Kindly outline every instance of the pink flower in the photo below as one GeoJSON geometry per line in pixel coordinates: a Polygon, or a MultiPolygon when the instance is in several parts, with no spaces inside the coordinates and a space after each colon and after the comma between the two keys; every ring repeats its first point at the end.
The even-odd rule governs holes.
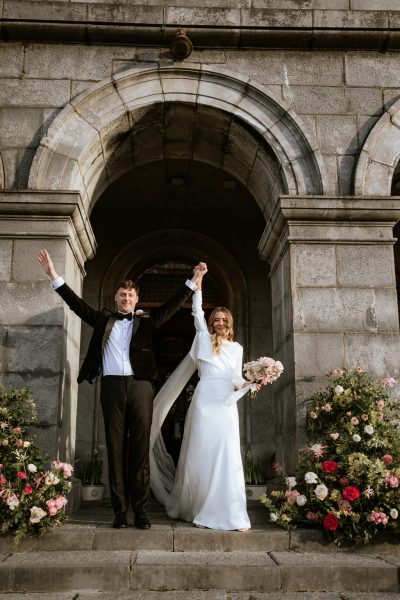
{"type": "Polygon", "coordinates": [[[384,416],[382,412],[378,412],[377,414],[376,412],[376,416],[377,420],[382,421],[384,420],[384,416]]]}
{"type": "Polygon", "coordinates": [[[27,495],[32,493],[33,491],[33,489],[31,485],[27,484],[24,488],[24,493],[27,495]]]}
{"type": "Polygon", "coordinates": [[[8,439],[4,439],[2,442],[3,447],[4,446],[8,446],[9,444],[9,443],[8,439]]]}
{"type": "Polygon", "coordinates": [[[396,381],[393,377],[387,376],[383,381],[384,384],[391,388],[395,386],[396,382],[396,381]]]}
{"type": "Polygon", "coordinates": [[[313,419],[317,419],[318,416],[316,412],[315,411],[311,411],[310,413],[310,417],[313,419]]]}
{"type": "Polygon", "coordinates": [[[383,460],[386,465],[391,465],[393,462],[393,458],[390,454],[386,454],[383,456],[383,460]]]}
{"type": "Polygon", "coordinates": [[[301,495],[300,494],[298,491],[294,490],[288,490],[285,492],[285,496],[287,500],[288,504],[293,505],[296,503],[296,497],[301,495]]]}
{"type": "Polygon", "coordinates": [[[25,472],[21,471],[17,473],[17,475],[19,479],[23,480],[27,478],[27,476],[25,472]]]}
{"type": "Polygon", "coordinates": [[[343,486],[344,486],[348,485],[349,481],[347,477],[343,477],[339,479],[339,483],[343,486]]]}
{"type": "Polygon", "coordinates": [[[385,481],[388,486],[388,487],[395,488],[399,487],[399,479],[397,476],[393,475],[387,477],[385,481]]]}
{"type": "Polygon", "coordinates": [[[51,516],[55,516],[56,515],[58,511],[56,507],[49,507],[49,512],[51,516]]]}
{"type": "Polygon", "coordinates": [[[370,515],[367,516],[367,521],[377,524],[387,525],[388,521],[388,517],[385,513],[381,512],[372,511],[370,515]]]}
{"type": "Polygon", "coordinates": [[[274,463],[273,465],[273,469],[276,473],[280,473],[282,470],[282,466],[278,463],[274,463]]]}
{"type": "Polygon", "coordinates": [[[357,367],[355,370],[356,373],[361,373],[365,371],[361,368],[361,367],[357,367]]]}
{"type": "Polygon", "coordinates": [[[338,529],[339,525],[339,522],[336,516],[330,513],[329,513],[324,517],[323,524],[323,528],[330,531],[334,531],[338,529]]]}
{"type": "Polygon", "coordinates": [[[343,498],[351,502],[357,500],[360,494],[358,489],[356,487],[352,486],[346,486],[342,493],[343,498]]]}
{"type": "Polygon", "coordinates": [[[351,512],[352,510],[352,505],[346,500],[342,499],[338,501],[338,505],[341,511],[351,512]]]}
{"type": "Polygon", "coordinates": [[[18,438],[15,442],[15,445],[18,447],[22,447],[23,445],[23,440],[19,439],[18,438]]]}
{"type": "Polygon", "coordinates": [[[311,522],[315,522],[319,521],[319,514],[312,511],[308,511],[306,514],[306,518],[311,522]]]}
{"type": "Polygon", "coordinates": [[[330,375],[333,377],[342,377],[344,373],[343,370],[339,369],[336,369],[332,371],[330,375]]]}
{"type": "Polygon", "coordinates": [[[379,409],[383,409],[385,405],[385,402],[383,400],[379,400],[377,403],[377,405],[379,409]]]}
{"type": "Polygon", "coordinates": [[[4,476],[0,476],[0,486],[4,485],[6,482],[6,478],[4,476]]]}
{"type": "Polygon", "coordinates": [[[4,464],[0,464],[0,471],[4,469],[4,464]]]}
{"type": "Polygon", "coordinates": [[[22,429],[21,427],[17,427],[13,428],[12,432],[15,434],[21,434],[23,430],[22,429]]]}

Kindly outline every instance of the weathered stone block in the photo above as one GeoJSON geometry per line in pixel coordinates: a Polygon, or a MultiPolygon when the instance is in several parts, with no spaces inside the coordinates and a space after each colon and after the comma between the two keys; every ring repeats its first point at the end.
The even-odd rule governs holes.
{"type": "Polygon", "coordinates": [[[294,85],[290,86],[283,86],[283,95],[285,100],[290,103],[291,107],[299,114],[331,114],[346,113],[348,109],[344,89],[340,87],[331,87],[303,86],[294,85]]]}
{"type": "Polygon", "coordinates": [[[42,134],[42,109],[15,108],[0,108],[0,143],[3,148],[10,147],[35,148],[39,145],[42,134]]]}
{"type": "Polygon", "coordinates": [[[17,3],[12,0],[4,0],[4,4],[3,17],[9,19],[20,19],[68,21],[72,21],[77,20],[82,21],[86,21],[86,6],[84,2],[74,2],[74,3],[57,0],[51,0],[29,1],[19,0],[17,3]]]}
{"type": "Polygon", "coordinates": [[[22,43],[12,43],[8,42],[6,43],[0,43],[0,77],[9,78],[16,78],[20,77],[23,69],[24,51],[22,43]]]}
{"type": "Polygon", "coordinates": [[[398,66],[398,54],[369,51],[368,53],[356,52],[347,52],[345,59],[345,70],[346,82],[348,86],[375,87],[389,87],[391,88],[400,86],[400,72],[398,66]]]}
{"type": "MultiPolygon", "coordinates": [[[[42,247],[47,248],[53,260],[56,271],[60,276],[64,275],[65,245],[64,240],[60,241],[56,240],[42,240],[16,239],[14,243],[13,267],[12,272],[13,281],[49,281],[47,276],[40,265],[37,260],[37,254],[42,247]]],[[[25,226],[21,220],[21,227],[25,226]]]]}
{"type": "Polygon", "coordinates": [[[24,79],[20,80],[4,79],[0,88],[0,104],[12,106],[29,106],[33,107],[37,106],[46,107],[61,107],[69,101],[70,97],[70,82],[67,80],[61,80],[55,81],[38,79],[34,80],[24,79]]]}
{"type": "Polygon", "coordinates": [[[13,241],[5,239],[0,239],[0,281],[9,281],[11,274],[11,267],[12,255],[13,241]]]}
{"type": "Polygon", "coordinates": [[[383,286],[395,286],[395,280],[393,254],[393,250],[392,246],[375,246],[372,253],[372,247],[368,245],[363,246],[345,245],[340,245],[337,249],[338,271],[338,283],[343,286],[352,287],[362,287],[369,288],[383,286]]]}
{"type": "Polygon", "coordinates": [[[8,372],[25,373],[35,373],[36,377],[44,376],[46,377],[59,372],[60,368],[61,354],[60,332],[60,327],[20,327],[10,326],[8,330],[7,353],[7,362],[6,367],[8,372]],[[41,347],[41,351],[37,350],[41,347]]]}
{"type": "Polygon", "coordinates": [[[88,4],[87,9],[87,20],[92,21],[98,21],[110,23],[124,23],[159,24],[166,23],[163,19],[163,10],[162,6],[153,6],[137,5],[129,3],[119,4],[116,3],[108,5],[103,3],[97,5],[93,4],[88,4]]]}
{"type": "Polygon", "coordinates": [[[293,302],[294,318],[294,331],[314,332],[318,331],[333,332],[351,331],[370,332],[391,332],[397,327],[397,298],[394,290],[335,288],[302,288],[298,289],[293,302]]]}
{"type": "Polygon", "coordinates": [[[355,113],[361,115],[368,115],[376,117],[383,113],[382,100],[382,90],[377,88],[354,88],[348,87],[345,89],[346,107],[346,112],[355,113]]]}
{"type": "Polygon", "coordinates": [[[344,363],[344,358],[343,335],[340,333],[295,333],[294,337],[295,351],[296,376],[298,379],[321,376],[326,374],[336,367],[341,367],[344,363]]]}
{"type": "Polygon", "coordinates": [[[345,154],[354,153],[358,150],[357,129],[356,117],[351,115],[321,115],[317,117],[317,128],[321,146],[322,153],[345,154]]]}
{"type": "Polygon", "coordinates": [[[388,27],[388,13],[381,11],[369,11],[364,9],[359,11],[351,10],[321,10],[315,9],[313,27],[332,29],[337,28],[352,28],[375,29],[383,29],[388,27]]]}
{"type": "Polygon", "coordinates": [[[345,155],[338,158],[339,171],[338,186],[338,190],[340,195],[350,195],[352,190],[353,182],[353,175],[356,164],[356,157],[352,155],[345,155]]]}
{"type": "Polygon", "coordinates": [[[336,284],[336,254],[334,245],[302,245],[298,244],[295,251],[296,263],[296,268],[295,272],[297,285],[302,286],[311,286],[315,287],[332,286],[336,284]]]}
{"type": "Polygon", "coordinates": [[[48,78],[53,80],[62,79],[82,79],[99,80],[111,75],[113,48],[109,46],[92,46],[76,44],[71,45],[66,53],[65,45],[51,44],[29,44],[26,49],[25,64],[25,76],[29,78],[48,78]]]}
{"type": "Polygon", "coordinates": [[[35,283],[31,282],[21,283],[0,283],[0,293],[2,297],[2,320],[3,324],[14,325],[62,325],[64,311],[62,307],[62,302],[59,296],[55,294],[47,282],[42,281],[35,283]]]}
{"type": "Polygon", "coordinates": [[[245,27],[285,27],[288,22],[295,22],[298,27],[310,28],[313,24],[313,15],[311,11],[307,10],[289,10],[291,9],[280,10],[281,6],[279,9],[261,8],[253,8],[249,10],[243,9],[241,12],[242,23],[240,24],[245,27]]]}
{"type": "Polygon", "coordinates": [[[241,11],[236,9],[213,7],[215,8],[198,8],[168,7],[165,11],[165,23],[169,25],[183,26],[196,25],[209,25],[213,22],[213,26],[221,25],[222,26],[239,26],[241,23],[241,11]]]}
{"type": "Polygon", "coordinates": [[[399,366],[398,358],[400,354],[399,337],[397,333],[391,334],[381,334],[377,335],[369,334],[357,334],[345,333],[344,337],[345,365],[359,366],[368,371],[373,375],[380,377],[384,376],[388,373],[392,375],[397,376],[399,372],[399,366]]]}

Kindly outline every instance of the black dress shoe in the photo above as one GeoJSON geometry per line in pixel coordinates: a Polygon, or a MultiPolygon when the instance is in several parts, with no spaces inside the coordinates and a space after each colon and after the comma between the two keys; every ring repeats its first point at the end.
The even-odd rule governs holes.
{"type": "Polygon", "coordinates": [[[134,526],[141,529],[148,529],[151,527],[151,523],[149,519],[146,514],[146,513],[142,512],[144,513],[136,513],[134,517],[134,526]]]}
{"type": "Polygon", "coordinates": [[[114,528],[126,528],[128,525],[127,520],[126,513],[117,513],[114,520],[113,525],[114,528]]]}

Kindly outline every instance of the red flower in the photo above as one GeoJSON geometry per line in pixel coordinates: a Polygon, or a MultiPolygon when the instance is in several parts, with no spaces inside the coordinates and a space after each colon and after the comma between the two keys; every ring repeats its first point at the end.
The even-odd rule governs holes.
{"type": "Polygon", "coordinates": [[[337,469],[338,466],[336,462],[334,461],[324,461],[322,464],[322,465],[324,472],[329,473],[334,473],[337,469]]]}
{"type": "Polygon", "coordinates": [[[385,464],[390,465],[393,463],[393,458],[390,454],[386,454],[383,456],[383,460],[385,464]]]}
{"type": "Polygon", "coordinates": [[[339,526],[339,521],[336,516],[330,513],[329,513],[324,517],[323,522],[323,528],[330,531],[335,531],[339,526]]]}
{"type": "Polygon", "coordinates": [[[32,486],[28,484],[27,484],[24,489],[24,493],[27,494],[31,494],[33,491],[32,486]]]}
{"type": "Polygon", "coordinates": [[[25,472],[21,471],[20,472],[19,471],[17,475],[18,477],[18,478],[22,480],[27,478],[27,476],[25,472]]]}
{"type": "Polygon", "coordinates": [[[358,489],[356,487],[352,486],[348,486],[342,491],[343,498],[351,502],[357,500],[360,494],[358,489]]]}

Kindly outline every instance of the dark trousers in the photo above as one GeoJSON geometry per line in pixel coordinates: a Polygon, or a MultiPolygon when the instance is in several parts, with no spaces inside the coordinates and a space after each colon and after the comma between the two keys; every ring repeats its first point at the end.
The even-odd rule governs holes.
{"type": "Polygon", "coordinates": [[[151,382],[138,380],[133,377],[105,376],[102,380],[100,397],[104,420],[108,460],[110,493],[114,513],[127,512],[130,499],[134,513],[140,513],[149,499],[150,491],[149,444],[152,419],[154,394],[151,382]]]}

